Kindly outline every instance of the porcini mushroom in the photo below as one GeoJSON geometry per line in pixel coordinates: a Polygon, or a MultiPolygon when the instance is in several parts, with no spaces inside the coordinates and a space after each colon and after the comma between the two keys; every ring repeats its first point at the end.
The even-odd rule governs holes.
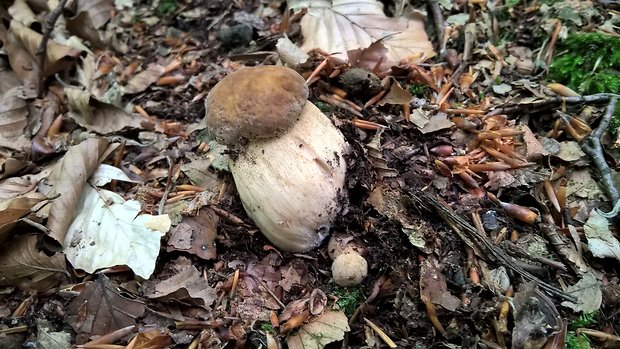
{"type": "Polygon", "coordinates": [[[352,236],[341,234],[336,234],[330,238],[328,245],[328,254],[333,261],[332,266],[332,277],[337,285],[346,287],[358,285],[365,279],[368,274],[368,263],[362,255],[365,251],[364,247],[361,242],[357,240],[352,236]]]}
{"type": "Polygon", "coordinates": [[[246,212],[263,234],[277,247],[292,252],[303,252],[318,246],[329,232],[333,219],[340,212],[344,190],[346,167],[344,156],[348,146],[340,132],[316,106],[307,100],[308,89],[303,78],[292,69],[273,66],[260,66],[249,68],[244,68],[230,74],[213,87],[206,99],[206,120],[208,129],[218,142],[231,146],[241,145],[238,155],[230,160],[229,165],[236,187],[246,212]]]}

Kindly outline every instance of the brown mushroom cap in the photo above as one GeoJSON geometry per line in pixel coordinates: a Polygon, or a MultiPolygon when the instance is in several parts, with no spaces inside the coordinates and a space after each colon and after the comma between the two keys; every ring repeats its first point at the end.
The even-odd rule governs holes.
{"type": "Polygon", "coordinates": [[[230,74],[213,87],[206,99],[206,121],[208,130],[217,141],[227,145],[233,145],[244,140],[249,140],[274,137],[289,129],[292,124],[297,120],[308,97],[308,89],[303,78],[296,72],[290,68],[275,66],[245,67],[230,74]]]}

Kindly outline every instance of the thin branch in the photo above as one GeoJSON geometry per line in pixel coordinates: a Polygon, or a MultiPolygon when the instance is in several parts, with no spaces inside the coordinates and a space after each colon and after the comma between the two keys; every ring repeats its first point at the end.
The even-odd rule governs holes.
{"type": "Polygon", "coordinates": [[[567,97],[557,96],[530,103],[520,103],[503,106],[495,109],[489,113],[489,115],[508,114],[512,114],[520,112],[534,113],[539,111],[551,109],[563,104],[570,105],[576,105],[585,103],[598,104],[608,103],[612,98],[616,98],[620,95],[608,93],[600,93],[591,95],[572,97],[567,97]]]}
{"type": "Polygon", "coordinates": [[[582,150],[591,157],[593,163],[597,169],[600,177],[601,185],[614,206],[620,198],[617,187],[615,185],[612,172],[604,157],[603,148],[601,142],[601,138],[608,127],[615,110],[618,99],[618,96],[614,96],[610,100],[606,110],[597,128],[592,133],[581,145],[582,150]]]}
{"type": "Polygon", "coordinates": [[[42,38],[36,53],[39,59],[39,65],[40,69],[39,76],[39,84],[37,93],[39,97],[42,97],[45,73],[45,61],[47,53],[47,44],[54,28],[56,22],[60,16],[68,0],[61,0],[57,7],[49,14],[45,22],[43,34],[42,38]]]}

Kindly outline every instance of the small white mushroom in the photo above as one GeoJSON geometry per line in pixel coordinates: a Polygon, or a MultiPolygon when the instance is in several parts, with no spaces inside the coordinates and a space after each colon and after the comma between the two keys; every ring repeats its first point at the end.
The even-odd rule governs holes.
{"type": "Polygon", "coordinates": [[[357,240],[352,236],[341,234],[335,234],[330,239],[328,246],[328,254],[333,261],[332,266],[332,275],[335,283],[341,286],[348,287],[358,285],[365,279],[368,274],[368,263],[362,255],[365,251],[364,247],[361,242],[357,240]]]}
{"type": "Polygon", "coordinates": [[[319,109],[307,100],[308,89],[303,78],[292,69],[273,66],[259,66],[235,71],[220,81],[210,92],[206,100],[206,121],[209,132],[220,142],[229,146],[241,145],[241,151],[229,164],[237,190],[246,211],[264,235],[276,246],[286,251],[301,252],[317,247],[328,234],[333,220],[340,211],[344,192],[346,166],[344,157],[348,146],[341,133],[319,109]]]}

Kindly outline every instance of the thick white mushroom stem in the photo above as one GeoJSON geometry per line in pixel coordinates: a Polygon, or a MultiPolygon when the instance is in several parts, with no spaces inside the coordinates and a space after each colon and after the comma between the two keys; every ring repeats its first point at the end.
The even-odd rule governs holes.
{"type": "Polygon", "coordinates": [[[340,132],[322,112],[312,102],[306,102],[297,122],[289,129],[276,137],[251,141],[235,160],[231,161],[230,166],[240,198],[246,211],[264,235],[277,247],[292,252],[303,252],[319,246],[324,238],[328,235],[333,220],[340,211],[343,198],[346,168],[344,156],[347,150],[347,144],[340,132]]]}

